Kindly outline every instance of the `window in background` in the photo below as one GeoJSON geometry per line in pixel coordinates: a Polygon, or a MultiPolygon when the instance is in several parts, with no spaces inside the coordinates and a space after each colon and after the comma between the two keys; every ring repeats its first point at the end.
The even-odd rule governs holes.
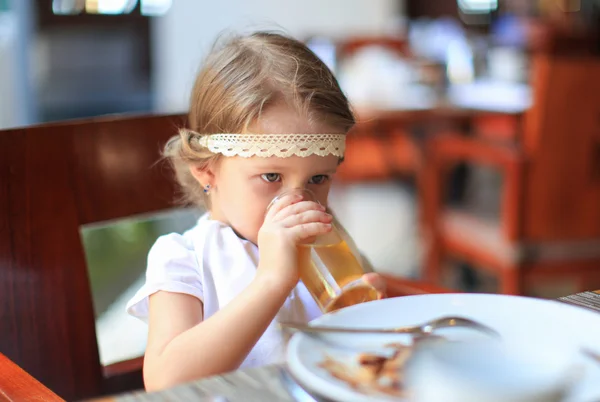
{"type": "Polygon", "coordinates": [[[127,14],[131,12],[137,6],[138,0],[86,0],[85,5],[86,12],[90,13],[105,14],[127,14]]]}
{"type": "Polygon", "coordinates": [[[459,15],[460,19],[467,25],[478,25],[487,26],[493,21],[492,16],[498,9],[498,0],[457,0],[459,15]]]}
{"type": "Polygon", "coordinates": [[[153,110],[153,93],[151,84],[150,37],[150,18],[140,14],[141,1],[109,0],[55,0],[52,5],[42,2],[37,3],[35,41],[32,63],[34,67],[32,81],[35,88],[39,122],[44,122],[88,117],[118,113],[147,113],[153,110]],[[113,12],[124,7],[128,11],[134,5],[134,10],[127,14],[91,14],[88,10],[107,10],[113,12]]]}
{"type": "Polygon", "coordinates": [[[498,0],[457,0],[459,8],[463,13],[472,14],[483,14],[490,13],[498,9],[498,0]]]}
{"type": "Polygon", "coordinates": [[[131,13],[139,6],[142,15],[149,16],[155,16],[164,14],[169,10],[172,4],[172,0],[53,0],[52,7],[54,14],[63,15],[76,15],[84,12],[92,14],[106,14],[110,15],[127,14],[131,13]]]}
{"type": "Polygon", "coordinates": [[[165,14],[171,7],[173,0],[141,0],[141,14],[147,16],[157,16],[165,14]]]}
{"type": "Polygon", "coordinates": [[[181,233],[193,226],[198,218],[200,211],[193,209],[183,209],[150,216],[131,218],[101,224],[87,225],[81,228],[81,236],[85,252],[96,318],[96,329],[101,362],[105,365],[137,357],[143,355],[146,343],[147,325],[139,320],[128,315],[125,310],[126,303],[144,283],[147,257],[148,251],[159,236],[174,232],[181,233]]]}

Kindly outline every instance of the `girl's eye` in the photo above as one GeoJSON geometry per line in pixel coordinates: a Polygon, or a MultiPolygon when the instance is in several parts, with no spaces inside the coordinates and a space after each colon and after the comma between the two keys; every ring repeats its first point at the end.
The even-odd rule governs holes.
{"type": "Polygon", "coordinates": [[[267,174],[262,174],[261,177],[265,182],[272,183],[281,181],[281,175],[277,173],[265,173],[267,174]]]}
{"type": "Polygon", "coordinates": [[[325,175],[316,175],[311,178],[309,182],[310,184],[314,184],[318,185],[323,184],[329,179],[329,177],[325,175]]]}

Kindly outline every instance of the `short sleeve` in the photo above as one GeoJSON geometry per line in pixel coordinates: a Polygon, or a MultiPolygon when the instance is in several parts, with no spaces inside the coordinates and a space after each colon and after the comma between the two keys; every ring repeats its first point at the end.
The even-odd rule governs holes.
{"type": "Polygon", "coordinates": [[[127,305],[127,312],[132,315],[141,319],[147,321],[149,310],[148,297],[159,291],[188,294],[203,301],[203,289],[200,269],[195,251],[189,241],[182,235],[173,233],[159,238],[152,247],[148,255],[146,278],[146,282],[127,305]]]}

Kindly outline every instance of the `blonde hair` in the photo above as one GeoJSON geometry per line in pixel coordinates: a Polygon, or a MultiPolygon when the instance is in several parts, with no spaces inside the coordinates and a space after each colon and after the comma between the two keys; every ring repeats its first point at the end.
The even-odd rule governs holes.
{"type": "Polygon", "coordinates": [[[348,102],[332,72],[307,46],[296,40],[278,33],[266,32],[257,32],[248,36],[237,36],[214,48],[207,58],[196,79],[191,95],[188,128],[180,130],[179,135],[172,138],[167,144],[164,155],[172,164],[183,193],[184,201],[194,204],[206,204],[207,200],[202,188],[189,171],[189,166],[194,165],[203,168],[217,161],[220,156],[197,144],[196,136],[219,133],[245,133],[251,123],[260,117],[261,113],[274,103],[283,101],[311,120],[325,123],[346,132],[354,125],[355,119],[348,102]]]}

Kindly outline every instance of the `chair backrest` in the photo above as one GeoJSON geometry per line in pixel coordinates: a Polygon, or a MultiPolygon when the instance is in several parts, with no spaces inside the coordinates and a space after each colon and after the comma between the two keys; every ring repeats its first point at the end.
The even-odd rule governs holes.
{"type": "Polygon", "coordinates": [[[533,106],[524,118],[523,145],[526,156],[527,173],[524,182],[523,217],[522,233],[525,241],[571,241],[600,238],[600,57],[580,55],[540,55],[534,57],[532,72],[534,94],[533,106]]]}
{"type": "Polygon", "coordinates": [[[379,37],[351,37],[338,43],[338,57],[341,58],[349,57],[358,51],[364,48],[372,46],[380,47],[388,50],[402,57],[410,57],[411,55],[410,48],[408,42],[405,40],[389,36],[383,36],[379,37]]]}
{"type": "MultiPolygon", "coordinates": [[[[68,400],[92,397],[114,391],[106,385],[119,383],[119,378],[107,379],[107,374],[115,374],[115,368],[104,370],[100,363],[96,336],[94,311],[80,229],[82,225],[173,208],[175,188],[170,172],[156,164],[165,143],[185,121],[184,116],[159,116],[145,117],[117,116],[0,131],[0,268],[0,351],[56,393],[68,400]]],[[[138,364],[131,384],[118,384],[124,387],[141,385],[141,371],[138,364]]]]}
{"type": "Polygon", "coordinates": [[[6,402],[13,401],[28,401],[63,402],[63,399],[55,394],[3,355],[0,353],[0,373],[3,373],[0,377],[0,393],[3,395],[1,400],[6,402]]]}

